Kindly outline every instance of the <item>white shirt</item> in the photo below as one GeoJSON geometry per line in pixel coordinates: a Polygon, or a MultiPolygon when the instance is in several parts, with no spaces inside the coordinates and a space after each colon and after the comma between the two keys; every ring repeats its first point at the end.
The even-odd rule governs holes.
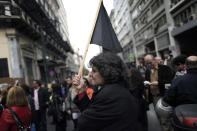
{"type": "Polygon", "coordinates": [[[38,89],[34,89],[34,102],[35,110],[39,110],[39,102],[38,95],[39,87],[38,89]]]}

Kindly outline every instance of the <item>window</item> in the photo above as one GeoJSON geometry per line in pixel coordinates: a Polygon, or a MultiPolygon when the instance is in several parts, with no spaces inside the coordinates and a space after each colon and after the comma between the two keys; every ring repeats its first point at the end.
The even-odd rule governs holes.
{"type": "Polygon", "coordinates": [[[153,14],[163,3],[163,0],[156,0],[152,6],[151,5],[151,10],[153,14]]]}
{"type": "Polygon", "coordinates": [[[7,58],[0,58],[0,78],[7,77],[9,77],[8,65],[7,58]]]}
{"type": "Polygon", "coordinates": [[[0,5],[0,15],[5,15],[5,9],[4,5],[0,5]]]}

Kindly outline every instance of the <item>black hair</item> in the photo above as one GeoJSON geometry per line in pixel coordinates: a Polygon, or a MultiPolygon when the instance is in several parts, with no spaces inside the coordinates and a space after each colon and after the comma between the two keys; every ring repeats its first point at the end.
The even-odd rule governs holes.
{"type": "Polygon", "coordinates": [[[30,93],[30,87],[28,85],[24,84],[23,85],[22,83],[21,88],[25,91],[26,95],[29,95],[30,93]]]}
{"type": "Polygon", "coordinates": [[[187,57],[184,55],[180,55],[176,57],[175,57],[172,62],[173,65],[176,66],[180,65],[181,64],[185,64],[186,60],[187,57]]]}
{"type": "Polygon", "coordinates": [[[54,94],[60,94],[61,96],[61,86],[58,84],[52,84],[52,89],[54,94]]]}
{"type": "Polygon", "coordinates": [[[104,84],[115,83],[121,81],[126,82],[128,77],[127,67],[121,59],[120,57],[119,57],[115,54],[108,52],[104,52],[106,53],[102,53],[92,58],[89,63],[92,66],[96,67],[98,70],[100,74],[104,80],[104,84]]]}
{"type": "Polygon", "coordinates": [[[144,80],[143,76],[141,74],[137,69],[132,67],[132,68],[129,69],[129,74],[130,72],[129,77],[130,83],[134,86],[143,86],[144,84],[143,85],[144,80]]]}
{"type": "Polygon", "coordinates": [[[64,81],[61,82],[63,83],[61,83],[63,87],[67,87],[67,83],[64,79],[64,81]]]}
{"type": "Polygon", "coordinates": [[[170,54],[170,51],[166,50],[162,53],[165,54],[170,54]]]}
{"type": "Polygon", "coordinates": [[[42,83],[40,80],[39,80],[34,80],[40,87],[42,83]]]}

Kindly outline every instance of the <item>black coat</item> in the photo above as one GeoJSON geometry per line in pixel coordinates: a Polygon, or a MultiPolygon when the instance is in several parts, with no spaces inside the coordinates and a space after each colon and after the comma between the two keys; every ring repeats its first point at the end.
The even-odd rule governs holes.
{"type": "MultiPolygon", "coordinates": [[[[159,63],[158,68],[158,86],[160,91],[160,95],[163,96],[164,96],[165,88],[165,84],[167,84],[171,83],[171,82],[174,77],[174,71],[169,67],[164,65],[160,65],[159,63]]],[[[145,80],[150,81],[150,70],[147,70],[145,76],[145,80]]]]}
{"type": "MultiPolygon", "coordinates": [[[[40,110],[44,110],[43,111],[47,108],[48,105],[45,103],[49,101],[49,95],[47,89],[40,87],[39,91],[38,92],[39,106],[40,110]]],[[[35,110],[34,99],[33,100],[33,101],[31,105],[31,110],[34,111],[35,110]]],[[[32,98],[34,98],[34,89],[32,92],[32,98]]]]}
{"type": "Polygon", "coordinates": [[[124,88],[124,86],[120,84],[112,84],[110,85],[106,85],[99,90],[94,93],[91,102],[90,100],[90,105],[84,103],[88,101],[88,99],[86,95],[81,101],[81,103],[79,102],[76,104],[80,107],[78,108],[83,107],[83,109],[85,109],[82,114],[80,118],[78,120],[78,126],[77,131],[138,131],[137,127],[138,125],[137,119],[138,117],[138,106],[136,100],[131,94],[128,89],[124,88]],[[88,106],[86,110],[84,107],[86,106],[88,106]],[[83,105],[84,106],[79,106],[81,105],[79,104],[83,105]]]}
{"type": "Polygon", "coordinates": [[[172,106],[176,106],[184,104],[197,104],[197,69],[192,69],[194,70],[189,70],[186,72],[188,73],[183,76],[178,77],[175,79],[173,81],[170,88],[166,93],[164,97],[164,101],[171,105],[172,106]]]}

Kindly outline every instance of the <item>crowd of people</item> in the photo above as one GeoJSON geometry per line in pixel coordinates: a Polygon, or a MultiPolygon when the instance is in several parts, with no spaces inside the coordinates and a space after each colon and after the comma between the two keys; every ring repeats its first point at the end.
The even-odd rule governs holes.
{"type": "MultiPolygon", "coordinates": [[[[112,53],[106,52],[98,55],[92,58],[89,63],[92,69],[88,77],[78,76],[72,77],[70,76],[61,83],[54,79],[47,88],[40,80],[34,80],[33,85],[29,86],[22,84],[17,84],[3,89],[0,93],[0,131],[19,131],[20,127],[17,121],[21,122],[24,128],[40,131],[47,131],[47,115],[53,118],[52,124],[54,124],[57,131],[66,131],[67,121],[69,119],[73,121],[75,131],[148,131],[148,119],[147,112],[149,109],[149,104],[152,103],[156,107],[158,100],[162,98],[164,106],[169,105],[175,108],[180,105],[187,104],[197,104],[197,56],[191,56],[187,57],[183,55],[172,58],[169,54],[169,52],[165,52],[163,58],[159,56],[155,57],[151,54],[147,54],[144,58],[138,58],[139,66],[128,66],[122,61],[120,57],[112,53]],[[17,120],[14,117],[17,116],[17,120]]],[[[163,131],[169,131],[173,130],[171,125],[170,118],[157,115],[163,131]]]]}

